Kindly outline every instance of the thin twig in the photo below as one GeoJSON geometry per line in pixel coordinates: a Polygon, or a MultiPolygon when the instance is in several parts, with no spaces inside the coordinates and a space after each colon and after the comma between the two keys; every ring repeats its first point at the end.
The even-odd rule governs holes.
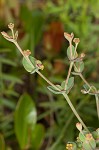
{"type": "MultiPolygon", "coordinates": [[[[63,93],[65,94],[62,93],[67,101],[73,112],[83,126],[88,132],[88,129],[87,128],[80,117],[77,112],[70,100],[68,96],[66,95],[68,94],[63,93]]],[[[47,83],[55,88],[55,89],[60,91],[60,89],[56,86],[44,76],[41,72],[37,71],[36,71],[47,83]]],[[[15,44],[22,54],[24,57],[24,54],[22,50],[18,44],[17,41],[15,44]]],[[[31,62],[28,57],[28,62],[31,63],[31,62]]],[[[25,58],[27,59],[26,56],[25,58]]]]}
{"type": "Polygon", "coordinates": [[[85,129],[85,130],[89,132],[88,128],[86,126],[77,112],[70,100],[67,94],[64,93],[63,95],[65,98],[70,107],[77,118],[82,125],[85,129]]]}
{"type": "MultiPolygon", "coordinates": [[[[93,94],[95,95],[96,103],[97,112],[98,118],[99,120],[99,98],[97,94],[93,94]]],[[[86,84],[87,84],[88,87],[91,88],[90,84],[89,84],[81,73],[79,73],[79,75],[84,82],[86,84]]]]}
{"type": "Polygon", "coordinates": [[[99,118],[99,96],[96,94],[95,93],[96,103],[97,110],[98,120],[99,118]]]}
{"type": "MultiPolygon", "coordinates": [[[[60,135],[58,137],[55,142],[48,150],[54,150],[56,147],[60,142],[66,133],[65,134],[66,130],[70,124],[74,116],[75,116],[73,112],[64,126],[62,130],[60,135]]],[[[79,110],[82,106],[84,103],[84,101],[82,101],[77,107],[76,109],[79,110]]]]}
{"type": "Polygon", "coordinates": [[[74,62],[71,62],[70,65],[68,73],[65,84],[65,86],[64,90],[66,90],[68,81],[70,76],[71,72],[74,62]]]}
{"type": "Polygon", "coordinates": [[[82,74],[83,73],[79,73],[79,75],[86,85],[90,88],[91,88],[90,84],[89,84],[82,74]]]}
{"type": "MultiPolygon", "coordinates": [[[[73,112],[78,119],[79,121],[86,130],[88,131],[87,127],[86,126],[82,120],[74,107],[69,98],[68,95],[62,92],[60,93],[63,94],[64,98],[68,101],[67,102],[71,108],[73,112]]],[[[11,38],[7,35],[5,34],[7,33],[3,32],[2,35],[8,40],[14,43],[19,50],[23,56],[27,61],[33,68],[34,70],[34,67],[30,59],[28,58],[30,57],[25,56],[25,55],[21,48],[17,42],[17,41],[14,40],[16,39],[8,39],[11,38]]],[[[54,88],[59,91],[62,91],[60,89],[45,77],[42,73],[37,70],[36,72],[50,85],[54,88]]],[[[71,63],[69,71],[67,78],[67,79],[66,83],[68,81],[71,71],[73,63],[72,65],[71,63]]],[[[71,58],[72,56],[72,42],[70,42],[70,46],[71,58]]],[[[12,28],[11,26],[10,29],[12,28]]]]}

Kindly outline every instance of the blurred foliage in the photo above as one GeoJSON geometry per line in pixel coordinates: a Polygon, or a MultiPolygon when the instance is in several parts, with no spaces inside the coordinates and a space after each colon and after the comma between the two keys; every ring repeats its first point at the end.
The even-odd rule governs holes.
{"type": "MultiPolygon", "coordinates": [[[[85,67],[85,71],[84,76],[93,84],[99,89],[99,76],[98,78],[99,69],[98,65],[99,61],[99,1],[98,0],[94,1],[95,0],[80,0],[75,2],[74,0],[13,0],[0,0],[0,31],[4,30],[9,32],[6,25],[10,22],[14,22],[17,30],[19,31],[19,43],[23,49],[30,49],[33,55],[38,59],[42,60],[45,67],[43,72],[50,80],[56,84],[63,81],[67,74],[68,67],[68,63],[66,55],[66,48],[68,47],[68,43],[64,41],[63,35],[64,31],[71,33],[72,31],[75,35],[75,37],[79,37],[81,41],[79,48],[79,52],[86,52],[85,67]]],[[[39,76],[35,75],[30,75],[26,72],[22,66],[21,58],[22,58],[20,54],[13,44],[11,44],[4,39],[0,35],[0,146],[1,150],[19,150],[19,146],[22,148],[26,148],[32,150],[44,149],[49,150],[60,150],[65,149],[65,145],[68,140],[74,140],[77,134],[75,129],[75,125],[77,120],[72,113],[69,107],[62,96],[58,95],[59,96],[54,95],[47,90],[47,84],[39,76]],[[37,114],[37,122],[35,122],[35,126],[31,123],[35,118],[31,112],[34,107],[37,114]],[[22,137],[21,140],[17,137],[22,137]],[[30,135],[31,137],[31,143],[30,140],[30,135]],[[16,114],[18,115],[16,118],[16,114]]],[[[89,95],[85,96],[81,94],[80,90],[83,84],[79,77],[76,77],[77,81],[76,81],[75,85],[70,94],[70,98],[72,102],[77,109],[80,115],[83,119],[87,126],[92,126],[95,128],[97,128],[99,124],[97,117],[94,97],[89,95]]]]}

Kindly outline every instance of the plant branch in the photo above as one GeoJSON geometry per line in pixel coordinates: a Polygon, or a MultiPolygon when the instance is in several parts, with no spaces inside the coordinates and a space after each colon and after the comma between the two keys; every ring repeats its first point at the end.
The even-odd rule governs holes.
{"type": "Polygon", "coordinates": [[[70,107],[77,118],[82,125],[85,129],[85,130],[89,132],[88,128],[86,126],[82,120],[74,107],[69,98],[67,94],[64,93],[63,95],[65,98],[70,107]]]}
{"type": "Polygon", "coordinates": [[[71,62],[70,65],[68,73],[65,84],[65,86],[64,90],[66,90],[68,81],[70,76],[71,72],[74,62],[71,62]]]}
{"type": "MultiPolygon", "coordinates": [[[[96,104],[97,112],[98,118],[99,120],[99,99],[98,94],[95,94],[96,104]]],[[[91,88],[90,84],[89,84],[81,73],[79,73],[79,75],[84,82],[86,84],[87,84],[88,87],[91,88]]]]}
{"type": "Polygon", "coordinates": [[[79,73],[79,75],[84,82],[86,84],[87,84],[88,87],[91,88],[90,84],[89,84],[82,74],[83,73],[79,73]]]}
{"type": "MultiPolygon", "coordinates": [[[[10,39],[10,37],[4,32],[1,34],[8,40],[14,43],[19,50],[23,56],[27,61],[33,68],[34,70],[34,67],[31,61],[28,56],[30,55],[25,55],[24,52],[19,45],[16,40],[12,39],[10,39]]],[[[88,131],[87,127],[86,126],[83,122],[79,115],[78,114],[76,110],[70,100],[67,94],[66,94],[62,92],[60,93],[63,94],[63,95],[67,101],[67,102],[71,108],[73,112],[78,119],[79,121],[86,130],[88,131]]],[[[36,72],[50,85],[56,89],[56,90],[61,91],[61,90],[50,81],[40,72],[39,71],[38,69],[36,72]]],[[[67,84],[71,71],[72,67],[74,63],[71,63],[70,66],[68,74],[66,81],[67,84]]],[[[70,42],[70,46],[71,58],[72,56],[72,42],[70,42]]],[[[10,23],[10,27],[9,27],[12,31],[13,29],[13,28],[11,24],[10,23]]]]}
{"type": "Polygon", "coordinates": [[[48,84],[52,86],[57,90],[60,91],[60,89],[56,86],[43,75],[40,71],[36,71],[48,84]]]}
{"type": "MultiPolygon", "coordinates": [[[[76,110],[70,100],[67,94],[63,93],[63,95],[67,101],[73,112],[83,126],[88,132],[88,130],[86,126],[83,122],[79,115],[78,114],[76,110]]],[[[36,71],[49,85],[53,86],[56,90],[60,91],[60,89],[56,86],[44,76],[41,72],[37,71],[36,71]]],[[[14,43],[17,47],[21,53],[26,59],[30,64],[32,64],[29,58],[25,57],[25,56],[22,50],[17,42],[14,42],[14,43]]],[[[69,71],[70,70],[68,74],[69,74],[68,77],[68,79],[72,68],[73,63],[72,65],[71,63],[70,67],[69,71]]]]}
{"type": "MultiPolygon", "coordinates": [[[[47,79],[40,71],[36,71],[49,85],[53,86],[56,90],[60,91],[60,89],[47,79]]],[[[33,68],[34,68],[34,67],[29,58],[24,55],[23,51],[17,42],[14,42],[14,43],[19,50],[23,56],[29,63],[33,68]]]]}
{"type": "Polygon", "coordinates": [[[70,51],[71,57],[72,59],[72,41],[69,42],[70,47],[70,51]]]}
{"type": "MultiPolygon", "coordinates": [[[[72,121],[73,117],[74,117],[74,113],[72,111],[72,113],[64,126],[61,132],[61,134],[60,134],[55,142],[48,150],[54,150],[64,136],[66,131],[66,130],[72,121]]],[[[80,102],[81,103],[77,106],[77,110],[79,110],[82,106],[83,104],[84,106],[84,101],[80,102]]]]}
{"type": "Polygon", "coordinates": [[[96,103],[97,110],[98,120],[99,118],[99,97],[96,93],[95,95],[96,103]]]}

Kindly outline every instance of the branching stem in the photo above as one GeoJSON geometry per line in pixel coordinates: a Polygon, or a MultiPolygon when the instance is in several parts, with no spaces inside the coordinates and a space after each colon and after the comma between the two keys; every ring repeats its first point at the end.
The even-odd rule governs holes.
{"type": "MultiPolygon", "coordinates": [[[[79,121],[88,132],[88,130],[86,126],[83,122],[79,115],[78,114],[76,110],[70,100],[67,94],[63,93],[65,94],[62,93],[64,97],[67,101],[67,102],[71,108],[73,112],[79,121]]],[[[44,76],[41,72],[37,71],[36,71],[46,82],[57,90],[60,91],[60,89],[56,86],[44,76]]],[[[14,42],[14,43],[19,50],[23,56],[24,58],[25,56],[25,58],[30,64],[31,65],[33,64],[31,62],[28,56],[28,59],[24,54],[22,50],[17,42],[14,42]]],[[[73,64],[74,63],[71,63],[69,71],[67,78],[68,80],[69,78],[73,64]]]]}
{"type": "MultiPolygon", "coordinates": [[[[96,104],[97,112],[98,118],[99,120],[99,99],[98,94],[95,94],[96,104]]],[[[89,84],[82,74],[83,73],[79,73],[79,75],[84,82],[86,84],[87,84],[88,87],[91,88],[90,84],[89,84]]]]}

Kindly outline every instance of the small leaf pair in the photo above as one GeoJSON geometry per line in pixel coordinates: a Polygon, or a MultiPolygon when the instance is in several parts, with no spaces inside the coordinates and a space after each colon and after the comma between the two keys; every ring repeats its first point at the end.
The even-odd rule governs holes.
{"type": "Polygon", "coordinates": [[[25,59],[27,58],[23,58],[22,63],[24,67],[26,70],[27,71],[31,73],[32,74],[39,70],[39,69],[43,70],[44,68],[44,66],[43,66],[41,61],[35,59],[35,58],[31,56],[27,57],[29,58],[30,62],[25,59]],[[30,63],[31,61],[31,65],[30,63]]]}
{"type": "Polygon", "coordinates": [[[80,91],[84,94],[88,94],[93,95],[98,94],[97,91],[97,90],[94,86],[90,86],[90,87],[86,84],[83,85],[83,87],[85,88],[80,91]]]}
{"type": "Polygon", "coordinates": [[[68,47],[67,52],[68,59],[71,61],[74,61],[78,56],[77,52],[76,51],[74,46],[72,45],[68,47]]]}
{"type": "Polygon", "coordinates": [[[73,86],[74,85],[74,77],[69,78],[68,83],[67,84],[66,90],[64,90],[65,88],[66,81],[64,81],[61,83],[61,85],[56,85],[56,88],[53,87],[53,86],[49,86],[47,87],[51,92],[55,94],[62,94],[62,93],[65,93],[68,94],[73,86]],[[57,90],[56,88],[58,88],[57,90]],[[58,89],[60,89],[58,90],[58,89]]]}

